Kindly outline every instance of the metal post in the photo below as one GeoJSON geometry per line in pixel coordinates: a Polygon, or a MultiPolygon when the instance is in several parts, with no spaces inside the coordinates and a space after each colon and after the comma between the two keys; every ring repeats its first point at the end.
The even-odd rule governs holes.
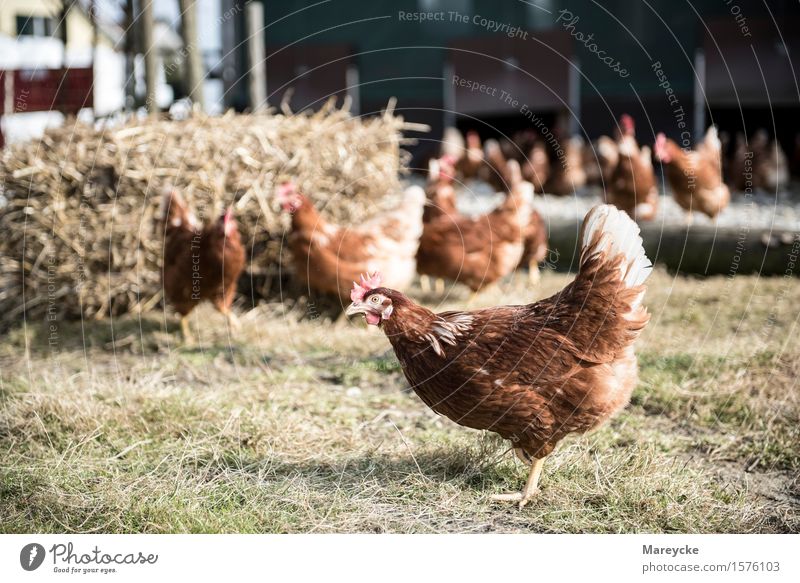
{"type": "Polygon", "coordinates": [[[180,0],[180,4],[182,23],[182,34],[184,53],[186,57],[186,79],[188,95],[193,104],[197,104],[204,110],[203,81],[203,66],[201,54],[198,44],[197,15],[196,0],[180,0]]]}
{"type": "Polygon", "coordinates": [[[246,16],[247,40],[249,63],[248,87],[251,110],[255,112],[267,109],[267,87],[264,29],[264,11],[262,2],[254,1],[246,4],[246,16]]]}

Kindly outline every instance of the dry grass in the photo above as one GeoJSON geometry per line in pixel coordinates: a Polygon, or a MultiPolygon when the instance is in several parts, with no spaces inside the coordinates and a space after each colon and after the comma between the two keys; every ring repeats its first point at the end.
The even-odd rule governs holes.
{"type": "MultiPolygon", "coordinates": [[[[175,317],[166,314],[101,322],[58,324],[58,340],[51,346],[40,322],[13,330],[0,346],[0,527],[1,531],[224,532],[780,532],[800,530],[800,405],[797,312],[790,299],[800,291],[798,280],[754,278],[692,280],[657,272],[647,299],[654,318],[639,345],[643,376],[631,406],[600,431],[566,440],[546,463],[541,496],[524,511],[488,502],[488,494],[519,488],[526,473],[494,436],[461,428],[433,414],[410,392],[384,337],[295,310],[287,313],[282,305],[262,307],[243,316],[243,331],[231,341],[219,316],[204,309],[193,319],[203,340],[195,349],[180,345],[175,317]]],[[[529,295],[522,277],[479,299],[481,304],[522,301],[529,295]]],[[[558,290],[570,276],[547,273],[537,296],[558,290]]],[[[458,288],[440,307],[462,305],[467,293],[458,288]]]]}

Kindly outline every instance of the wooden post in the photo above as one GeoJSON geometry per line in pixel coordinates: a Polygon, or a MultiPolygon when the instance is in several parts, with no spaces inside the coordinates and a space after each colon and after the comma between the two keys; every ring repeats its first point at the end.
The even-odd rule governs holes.
{"type": "Polygon", "coordinates": [[[249,67],[248,83],[250,104],[252,111],[257,112],[267,108],[267,89],[264,29],[264,13],[262,1],[254,1],[246,4],[246,20],[249,67]]]}
{"type": "Polygon", "coordinates": [[[125,59],[125,97],[124,110],[129,111],[135,109],[136,97],[135,84],[135,72],[136,38],[136,13],[134,4],[134,0],[126,0],[125,9],[125,36],[124,41],[125,59]]]}
{"type": "Polygon", "coordinates": [[[694,63],[695,73],[694,96],[694,120],[693,118],[694,143],[696,144],[703,140],[705,132],[705,114],[706,102],[705,95],[706,73],[704,49],[697,49],[695,55],[694,63]]]}
{"type": "MultiPolygon", "coordinates": [[[[97,74],[97,60],[99,40],[99,28],[97,20],[96,0],[90,0],[89,9],[89,15],[92,27],[92,59],[91,63],[93,87],[96,87],[95,82],[97,74]]],[[[92,109],[95,120],[97,117],[97,113],[94,102],[92,104],[92,109]]],[[[93,89],[93,97],[95,93],[93,89]]]]}
{"type": "Polygon", "coordinates": [[[67,28],[68,14],[72,4],[72,0],[64,0],[61,4],[61,10],[59,14],[59,20],[60,18],[59,27],[60,37],[63,45],[62,62],[62,69],[67,69],[67,55],[68,33],[67,28]]]}
{"type": "Polygon", "coordinates": [[[141,5],[141,18],[143,49],[145,60],[146,107],[151,116],[157,116],[159,110],[156,97],[157,79],[157,59],[156,48],[154,42],[154,21],[152,0],[142,0],[141,5]]]}
{"type": "Polygon", "coordinates": [[[186,81],[188,94],[193,104],[197,104],[204,110],[203,81],[203,66],[201,53],[198,45],[197,12],[195,0],[180,0],[180,10],[181,8],[183,49],[186,60],[186,81]]]}

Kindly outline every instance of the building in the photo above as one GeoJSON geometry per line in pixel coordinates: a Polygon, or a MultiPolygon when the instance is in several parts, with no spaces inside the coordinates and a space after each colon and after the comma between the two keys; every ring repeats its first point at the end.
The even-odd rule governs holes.
{"type": "MultiPolygon", "coordinates": [[[[335,1],[322,4],[297,0],[264,3],[268,102],[275,106],[291,87],[292,108],[318,107],[329,96],[350,94],[362,114],[379,111],[393,95],[398,98],[398,109],[410,120],[431,124],[433,140],[451,123],[488,133],[510,131],[523,125],[543,124],[591,138],[610,133],[621,112],[632,114],[644,136],[658,130],[689,144],[712,122],[731,132],[765,127],[793,148],[800,93],[792,64],[800,64],[800,7],[793,1],[697,0],[678,6],[669,0],[592,2],[588,0],[374,0],[368,3],[335,1]]],[[[225,95],[228,107],[247,108],[247,61],[244,0],[223,0],[222,12],[225,95]]]]}
{"type": "Polygon", "coordinates": [[[106,21],[100,21],[94,26],[87,3],[75,2],[67,12],[66,21],[67,44],[65,49],[61,24],[62,2],[54,0],[4,0],[0,4],[0,68],[4,82],[1,90],[4,97],[0,109],[3,135],[10,141],[19,141],[40,135],[47,126],[61,123],[64,113],[75,113],[86,108],[95,116],[108,115],[122,109],[124,102],[125,61],[120,49],[122,29],[106,21]],[[67,82],[61,82],[61,67],[67,67],[70,71],[67,82]]]}

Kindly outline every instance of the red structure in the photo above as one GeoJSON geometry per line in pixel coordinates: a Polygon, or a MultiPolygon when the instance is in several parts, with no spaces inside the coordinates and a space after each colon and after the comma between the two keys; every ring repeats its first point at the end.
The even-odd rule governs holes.
{"type": "MultiPolygon", "coordinates": [[[[42,111],[57,111],[67,114],[77,114],[81,109],[93,106],[93,71],[91,67],[86,68],[42,69],[0,71],[0,116],[20,113],[42,111]]],[[[4,147],[4,140],[0,127],[0,147],[4,147]]]]}

